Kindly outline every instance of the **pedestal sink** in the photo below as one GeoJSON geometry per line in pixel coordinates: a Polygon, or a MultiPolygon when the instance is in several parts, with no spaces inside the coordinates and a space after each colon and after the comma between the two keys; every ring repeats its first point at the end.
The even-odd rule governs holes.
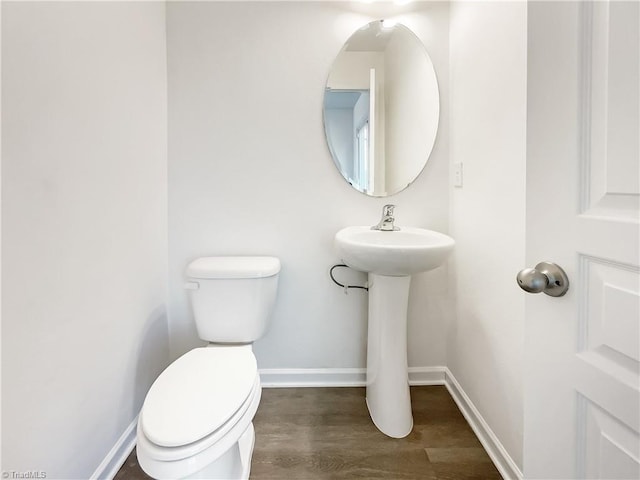
{"type": "Polygon", "coordinates": [[[402,438],[409,434],[413,426],[408,379],[407,352],[407,309],[411,275],[433,269],[443,264],[453,249],[455,242],[451,237],[431,230],[403,227],[399,230],[391,231],[372,230],[370,226],[352,226],[340,230],[335,236],[335,248],[346,265],[354,269],[368,273],[369,290],[366,401],[372,420],[379,430],[391,437],[402,438]]]}

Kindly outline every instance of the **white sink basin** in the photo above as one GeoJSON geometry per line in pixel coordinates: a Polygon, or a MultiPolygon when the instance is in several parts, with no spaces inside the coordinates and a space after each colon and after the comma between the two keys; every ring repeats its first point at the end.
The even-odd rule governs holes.
{"type": "Polygon", "coordinates": [[[361,271],[380,275],[395,276],[408,276],[413,274],[430,270],[439,266],[447,259],[456,242],[450,237],[444,234],[426,229],[405,227],[395,231],[388,231],[372,230],[370,226],[352,226],[341,229],[335,236],[335,246],[342,259],[349,267],[361,271]]]}

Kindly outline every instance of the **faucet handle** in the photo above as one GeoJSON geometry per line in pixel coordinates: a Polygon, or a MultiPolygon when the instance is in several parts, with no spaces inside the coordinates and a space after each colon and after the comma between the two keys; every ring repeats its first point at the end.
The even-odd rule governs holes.
{"type": "Polygon", "coordinates": [[[391,204],[386,204],[388,205],[384,205],[383,210],[383,216],[392,216],[394,211],[395,205],[391,204]]]}

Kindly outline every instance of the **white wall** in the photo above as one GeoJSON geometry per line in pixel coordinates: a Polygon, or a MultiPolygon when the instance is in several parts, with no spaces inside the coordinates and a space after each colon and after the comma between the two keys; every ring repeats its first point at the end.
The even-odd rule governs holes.
{"type": "MultiPolygon", "coordinates": [[[[197,256],[223,254],[266,254],[281,257],[282,267],[279,297],[270,332],[254,346],[260,368],[364,367],[366,336],[366,294],[354,290],[347,296],[329,280],[328,269],[340,261],[333,249],[333,236],[342,226],[377,223],[384,203],[395,202],[397,223],[448,231],[448,77],[448,5],[444,3],[420,3],[406,8],[401,20],[418,34],[429,50],[442,86],[442,124],[433,154],[422,176],[407,190],[390,198],[370,198],[350,188],[335,167],[325,143],[322,121],[322,100],[328,72],[342,45],[357,28],[381,16],[372,5],[327,2],[185,3],[176,2],[167,4],[169,89],[169,268],[172,356],[176,356],[199,343],[183,286],[185,265],[197,256]]],[[[414,278],[409,309],[409,362],[413,367],[445,364],[445,330],[450,308],[447,294],[446,267],[414,278]]]]}
{"type": "Polygon", "coordinates": [[[527,18],[525,2],[456,2],[451,3],[450,59],[451,101],[450,148],[451,163],[462,162],[464,166],[464,187],[451,190],[451,232],[457,243],[454,256],[457,315],[448,332],[447,365],[518,466],[522,469],[523,366],[524,296],[514,281],[516,273],[524,267],[525,223],[527,18]]]}
{"type": "Polygon", "coordinates": [[[3,2],[2,25],[2,258],[2,471],[46,471],[47,478],[88,479],[136,416],[149,386],[168,360],[166,300],[167,213],[166,178],[166,100],[165,9],[163,3],[116,2],[3,2]]]}

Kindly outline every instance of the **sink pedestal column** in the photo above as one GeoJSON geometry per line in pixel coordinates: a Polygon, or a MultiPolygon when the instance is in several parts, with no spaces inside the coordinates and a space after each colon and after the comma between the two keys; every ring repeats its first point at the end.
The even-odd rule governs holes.
{"type": "Polygon", "coordinates": [[[411,276],[387,276],[368,273],[369,287],[368,334],[366,384],[366,399],[371,418],[378,429],[390,437],[401,438],[409,434],[413,426],[408,377],[407,350],[407,314],[409,290],[411,276]]]}

